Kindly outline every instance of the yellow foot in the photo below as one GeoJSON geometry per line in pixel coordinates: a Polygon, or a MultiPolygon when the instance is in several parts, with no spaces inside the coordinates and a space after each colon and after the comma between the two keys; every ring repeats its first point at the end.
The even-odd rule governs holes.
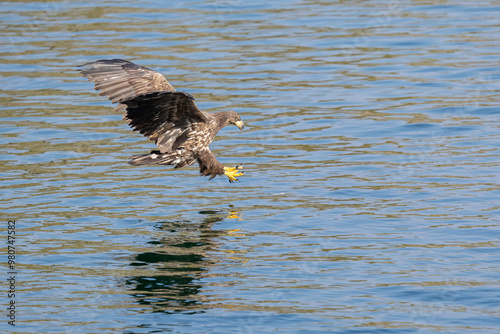
{"type": "Polygon", "coordinates": [[[229,182],[232,183],[236,181],[240,181],[235,177],[244,175],[244,173],[242,170],[241,172],[239,171],[243,169],[243,166],[239,165],[235,167],[224,167],[225,172],[223,173],[229,178],[229,182]]]}

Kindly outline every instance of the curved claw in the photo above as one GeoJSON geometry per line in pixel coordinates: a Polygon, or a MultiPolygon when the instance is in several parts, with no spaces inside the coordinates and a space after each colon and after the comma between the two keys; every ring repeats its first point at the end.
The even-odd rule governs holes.
{"type": "Polygon", "coordinates": [[[232,183],[233,183],[236,181],[240,181],[235,177],[244,175],[244,172],[239,170],[243,169],[243,167],[242,165],[238,165],[234,167],[224,167],[225,172],[223,173],[229,178],[229,182],[232,183]]]}

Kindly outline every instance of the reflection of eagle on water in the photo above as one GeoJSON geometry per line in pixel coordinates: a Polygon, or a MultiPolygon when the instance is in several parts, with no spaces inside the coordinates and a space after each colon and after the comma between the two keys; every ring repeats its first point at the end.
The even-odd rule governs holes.
{"type": "Polygon", "coordinates": [[[133,157],[129,163],[133,165],[147,165],[151,164],[166,165],[174,165],[179,168],[198,162],[201,175],[212,177],[225,174],[231,182],[237,181],[236,177],[243,175],[240,165],[233,168],[225,167],[217,160],[209,148],[209,145],[220,130],[228,124],[232,124],[243,130],[244,125],[237,113],[233,111],[228,111],[209,113],[201,111],[194,102],[194,97],[187,93],[176,91],[161,74],[148,68],[124,60],[114,59],[112,60],[101,60],[83,65],[84,68],[80,70],[84,77],[95,83],[95,90],[102,90],[98,95],[107,96],[114,103],[119,103],[114,111],[125,111],[123,118],[132,128],[155,142],[159,149],[148,154],[133,157]]]}

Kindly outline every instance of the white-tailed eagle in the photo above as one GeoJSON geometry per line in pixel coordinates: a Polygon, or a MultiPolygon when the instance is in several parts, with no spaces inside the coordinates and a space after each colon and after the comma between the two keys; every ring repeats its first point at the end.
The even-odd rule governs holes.
{"type": "Polygon", "coordinates": [[[128,163],[132,165],[172,165],[179,168],[198,162],[202,176],[210,176],[210,180],[216,176],[225,174],[229,178],[229,182],[238,181],[237,176],[243,175],[242,166],[238,166],[231,168],[223,166],[215,157],[209,148],[210,144],[221,129],[229,124],[235,125],[241,130],[244,126],[239,115],[233,111],[225,111],[213,113],[202,112],[196,105],[193,96],[184,92],[176,91],[163,75],[148,68],[120,59],[100,60],[82,65],[81,74],[90,81],[95,82],[95,89],[100,91],[99,95],[106,96],[114,103],[118,103],[114,111],[125,111],[123,118],[132,128],[155,142],[159,149],[148,154],[136,156],[128,163]]]}

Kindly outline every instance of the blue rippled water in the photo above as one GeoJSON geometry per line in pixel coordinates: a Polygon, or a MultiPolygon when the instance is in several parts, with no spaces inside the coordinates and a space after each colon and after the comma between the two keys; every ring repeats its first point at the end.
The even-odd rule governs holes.
{"type": "MultiPolygon", "coordinates": [[[[16,298],[7,298],[7,284],[1,289],[1,308],[6,309],[12,299],[16,304],[16,327],[9,325],[7,316],[0,320],[2,331],[20,333],[499,333],[499,287],[500,139],[499,106],[500,7],[493,1],[358,1],[346,2],[304,1],[244,2],[239,0],[175,2],[118,0],[99,2],[2,2],[0,69],[0,165],[3,250],[7,250],[8,221],[16,219],[16,298]],[[167,167],[127,165],[130,156],[154,149],[153,143],[131,131],[107,101],[77,71],[77,65],[103,58],[124,58],[160,71],[179,90],[194,94],[198,106],[205,111],[236,110],[247,124],[244,132],[230,126],[222,130],[210,148],[225,165],[244,164],[246,175],[237,183],[199,177],[196,166],[175,171],[167,167]]],[[[0,259],[4,283],[9,272],[7,252],[0,259]]]]}

